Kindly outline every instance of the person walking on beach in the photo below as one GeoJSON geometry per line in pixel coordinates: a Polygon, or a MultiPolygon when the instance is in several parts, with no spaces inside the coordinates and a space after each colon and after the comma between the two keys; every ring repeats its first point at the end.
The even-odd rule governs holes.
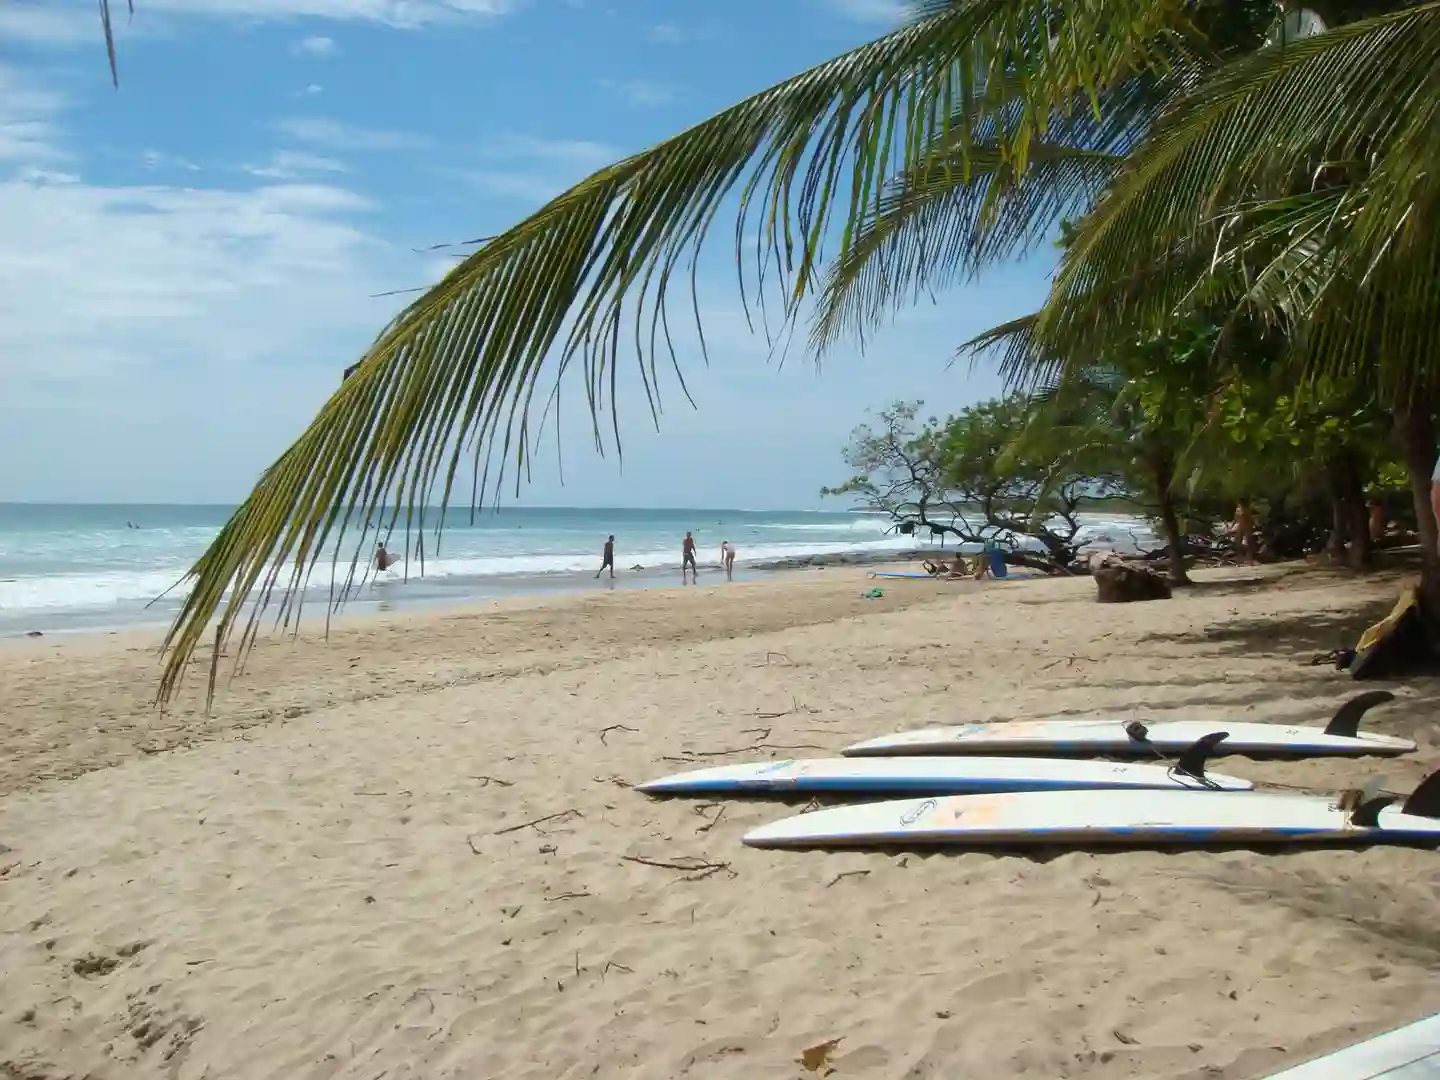
{"type": "Polygon", "coordinates": [[[379,542],[376,551],[374,558],[374,563],[375,569],[379,572],[384,572],[396,564],[399,560],[398,556],[393,555],[387,551],[383,542],[379,542]]]}
{"type": "Polygon", "coordinates": [[[615,578],[614,565],[614,544],[615,538],[613,534],[608,536],[603,546],[602,559],[602,564],[595,576],[597,580],[608,568],[610,578],[615,578]]]}
{"type": "Polygon", "coordinates": [[[682,546],[682,584],[686,583],[686,574],[687,568],[693,576],[694,582],[698,584],[698,567],[696,561],[696,546],[691,532],[687,531],[682,546]]]}
{"type": "Polygon", "coordinates": [[[721,563],[726,573],[727,580],[733,580],[733,570],[736,554],[735,549],[728,540],[723,540],[721,548],[721,563]]]}

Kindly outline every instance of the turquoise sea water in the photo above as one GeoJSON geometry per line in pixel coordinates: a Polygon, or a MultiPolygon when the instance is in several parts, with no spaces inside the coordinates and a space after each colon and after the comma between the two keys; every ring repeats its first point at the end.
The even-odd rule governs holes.
{"type": "MultiPolygon", "coordinates": [[[[346,599],[346,610],[439,605],[523,593],[574,592],[678,582],[682,538],[688,529],[697,539],[702,584],[718,581],[719,545],[727,538],[738,549],[737,576],[753,576],[755,564],[801,555],[902,552],[931,547],[928,538],[896,536],[883,517],[845,512],[659,509],[504,508],[470,515],[468,510],[452,511],[437,545],[432,518],[424,538],[423,577],[415,533],[410,536],[407,559],[395,570],[354,582],[346,599]],[[593,579],[605,536],[616,535],[617,582],[593,579]]],[[[215,506],[0,504],[0,637],[32,631],[91,630],[170,622],[184,594],[184,587],[174,588],[228,517],[232,508],[215,506]]],[[[319,614],[333,595],[342,594],[360,533],[348,534],[338,567],[324,560],[314,570],[306,597],[307,611],[319,614]]],[[[1085,531],[1093,541],[1129,547],[1131,538],[1149,540],[1149,530],[1131,518],[1093,516],[1085,531]]],[[[407,552],[403,527],[388,537],[390,551],[407,552]]],[[[377,535],[362,538],[367,557],[377,535]]]]}
{"type": "MultiPolygon", "coordinates": [[[[793,555],[912,548],[916,542],[886,532],[888,523],[876,517],[840,512],[768,512],[716,509],[669,510],[530,508],[477,512],[472,522],[468,509],[449,514],[437,546],[432,526],[425,535],[423,579],[413,533],[406,565],[352,589],[353,606],[453,602],[495,595],[609,587],[592,579],[605,535],[614,534],[622,584],[678,580],[682,536],[689,529],[696,537],[702,569],[718,562],[720,541],[728,539],[738,548],[740,566],[793,555]]],[[[0,634],[36,629],[84,629],[169,621],[184,590],[146,607],[179,580],[226,520],[232,508],[208,506],[0,504],[0,634]]],[[[311,591],[319,602],[330,595],[332,564],[322,561],[311,578],[311,591]]],[[[360,537],[358,531],[347,536],[338,573],[342,585],[360,537]]],[[[389,537],[390,550],[403,554],[407,542],[402,527],[389,537]]],[[[366,553],[373,549],[374,533],[365,542],[366,553]]]]}

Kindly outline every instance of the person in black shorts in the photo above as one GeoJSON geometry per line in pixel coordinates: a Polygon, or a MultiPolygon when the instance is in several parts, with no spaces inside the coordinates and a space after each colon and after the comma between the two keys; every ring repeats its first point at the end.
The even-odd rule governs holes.
{"type": "Polygon", "coordinates": [[[698,569],[696,561],[696,546],[691,532],[687,531],[682,546],[682,584],[685,583],[687,570],[691,573],[694,581],[698,584],[698,569]]]}
{"type": "Polygon", "coordinates": [[[614,535],[609,535],[603,547],[602,560],[602,565],[595,575],[597,580],[607,568],[611,578],[615,578],[614,567],[614,535]]]}

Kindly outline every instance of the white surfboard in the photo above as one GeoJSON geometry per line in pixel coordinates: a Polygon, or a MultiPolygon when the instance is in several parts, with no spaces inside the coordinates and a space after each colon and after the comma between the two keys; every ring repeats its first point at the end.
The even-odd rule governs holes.
{"type": "Polygon", "coordinates": [[[1253,786],[1249,780],[1205,772],[1204,762],[1225,733],[1215,733],[1188,751],[1174,765],[1014,757],[898,757],[789,760],[717,766],[676,774],[636,785],[637,790],[652,794],[774,794],[844,792],[867,794],[953,794],[970,792],[1116,788],[1248,790],[1253,786]]]}
{"type": "Polygon", "coordinates": [[[751,846],[786,847],[905,845],[949,845],[969,848],[1018,846],[1023,844],[1149,846],[1216,843],[1314,843],[1440,842],[1440,775],[1437,771],[1400,805],[1388,797],[1364,797],[1363,791],[1328,797],[1269,793],[1144,790],[1051,791],[930,797],[837,807],[794,816],[756,828],[743,837],[751,846]]]}
{"type": "Polygon", "coordinates": [[[1229,735],[1216,753],[1258,756],[1340,756],[1397,755],[1415,751],[1414,741],[1358,730],[1359,720],[1368,709],[1394,698],[1387,690],[1362,693],[1342,704],[1325,729],[1253,722],[1181,721],[1059,720],[1014,721],[930,728],[874,738],[843,749],[845,756],[968,754],[1108,755],[1153,757],[1177,754],[1206,734],[1222,727],[1229,735]]]}
{"type": "Polygon", "coordinates": [[[1267,1080],[1440,1080],[1440,1012],[1413,1023],[1382,1034],[1270,1076],[1267,1080]]]}

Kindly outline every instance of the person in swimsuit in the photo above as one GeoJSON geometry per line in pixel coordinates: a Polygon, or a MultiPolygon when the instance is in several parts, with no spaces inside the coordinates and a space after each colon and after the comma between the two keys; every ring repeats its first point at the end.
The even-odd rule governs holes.
{"type": "Polygon", "coordinates": [[[603,546],[602,559],[602,565],[595,575],[597,580],[607,568],[611,578],[615,578],[614,567],[614,544],[615,538],[613,534],[608,536],[603,546]]]}
{"type": "Polygon", "coordinates": [[[696,561],[696,546],[691,532],[687,531],[682,546],[682,584],[685,584],[687,568],[693,576],[694,581],[698,584],[698,567],[696,561]]]}
{"type": "Polygon", "coordinates": [[[721,563],[727,575],[727,580],[733,580],[733,570],[736,554],[735,549],[728,540],[723,540],[721,550],[721,563]]]}

